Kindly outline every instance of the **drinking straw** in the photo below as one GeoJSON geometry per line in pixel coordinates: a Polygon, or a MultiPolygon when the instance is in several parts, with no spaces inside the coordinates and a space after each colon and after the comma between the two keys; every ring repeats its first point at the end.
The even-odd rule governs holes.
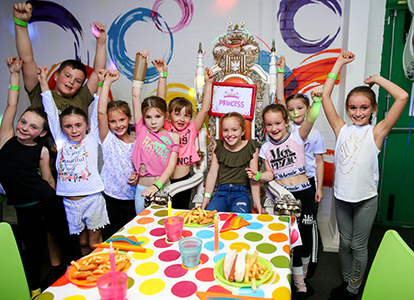
{"type": "Polygon", "coordinates": [[[219,218],[216,214],[214,221],[214,253],[217,254],[218,254],[219,250],[219,233],[218,226],[219,218]]]}
{"type": "Polygon", "coordinates": [[[112,242],[110,242],[109,254],[110,260],[110,269],[112,285],[115,286],[116,284],[116,279],[115,275],[116,269],[115,258],[114,249],[112,245],[112,242]]]}
{"type": "Polygon", "coordinates": [[[168,201],[168,217],[172,217],[172,204],[170,198],[168,201]]]}

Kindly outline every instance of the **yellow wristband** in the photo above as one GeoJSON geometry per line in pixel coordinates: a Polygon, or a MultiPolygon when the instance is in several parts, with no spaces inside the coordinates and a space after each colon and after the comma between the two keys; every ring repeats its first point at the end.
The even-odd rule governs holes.
{"type": "Polygon", "coordinates": [[[11,90],[19,91],[20,90],[20,86],[12,85],[10,83],[9,88],[11,90]]]}

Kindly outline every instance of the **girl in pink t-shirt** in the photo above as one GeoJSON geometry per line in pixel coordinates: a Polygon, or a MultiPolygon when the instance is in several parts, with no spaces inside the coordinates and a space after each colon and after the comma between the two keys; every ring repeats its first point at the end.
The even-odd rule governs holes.
{"type": "Polygon", "coordinates": [[[291,192],[295,198],[301,200],[302,206],[300,232],[302,239],[303,245],[295,248],[295,252],[293,258],[293,279],[298,295],[305,299],[308,288],[304,281],[309,263],[312,246],[312,231],[314,199],[314,191],[306,175],[304,145],[320,110],[322,98],[322,89],[316,89],[311,92],[314,102],[312,107],[309,112],[308,116],[299,129],[292,132],[288,131],[289,123],[289,116],[284,106],[280,104],[272,104],[267,106],[263,111],[263,117],[264,123],[269,139],[261,148],[259,155],[265,162],[265,167],[266,171],[262,173],[247,168],[246,170],[250,179],[260,180],[268,182],[274,180],[291,192]]]}
{"type": "MultiPolygon", "coordinates": [[[[195,147],[195,140],[202,127],[210,108],[211,102],[212,84],[214,80],[214,75],[209,68],[206,68],[205,77],[205,89],[203,98],[202,107],[195,117],[192,121],[193,111],[193,105],[188,99],[181,97],[176,97],[169,102],[168,109],[167,119],[164,124],[164,129],[170,132],[178,133],[180,136],[180,145],[176,167],[170,179],[171,183],[178,182],[190,178],[190,166],[194,163],[200,160],[200,158],[195,147]]],[[[175,195],[172,199],[172,207],[178,209],[188,209],[191,197],[191,188],[175,195]]],[[[166,74],[168,69],[164,59],[151,61],[160,74],[166,74]]],[[[165,99],[166,91],[166,76],[160,76],[157,95],[165,99]]]]}
{"type": "MultiPolygon", "coordinates": [[[[178,134],[169,132],[163,128],[165,119],[167,114],[167,106],[164,100],[157,96],[151,96],[147,98],[141,103],[141,94],[143,82],[134,79],[132,89],[134,118],[136,134],[136,142],[133,150],[132,157],[135,169],[137,170],[138,180],[135,197],[135,206],[137,215],[145,209],[144,205],[145,197],[151,197],[161,189],[164,184],[168,183],[176,165],[180,138],[178,134]]],[[[145,58],[149,59],[149,52],[141,50],[139,53],[145,58]]]]}

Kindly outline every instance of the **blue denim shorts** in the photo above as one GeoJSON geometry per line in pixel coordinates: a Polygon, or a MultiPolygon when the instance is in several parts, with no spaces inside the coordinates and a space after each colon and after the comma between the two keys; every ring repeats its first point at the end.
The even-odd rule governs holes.
{"type": "Polygon", "coordinates": [[[219,212],[250,213],[251,213],[251,203],[249,195],[250,192],[248,188],[242,185],[226,184],[222,184],[224,185],[219,185],[213,197],[208,205],[206,209],[209,210],[216,210],[219,212]]]}

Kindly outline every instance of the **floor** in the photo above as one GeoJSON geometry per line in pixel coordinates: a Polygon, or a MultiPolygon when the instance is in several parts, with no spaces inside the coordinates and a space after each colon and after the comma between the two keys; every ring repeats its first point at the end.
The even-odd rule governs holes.
{"type": "MultiPolygon", "coordinates": [[[[314,276],[309,281],[316,293],[311,297],[308,297],[309,300],[324,300],[329,298],[331,289],[341,284],[342,280],[338,255],[337,253],[327,252],[322,251],[321,242],[319,246],[318,263],[317,268],[314,276]]],[[[392,229],[396,230],[411,248],[414,249],[414,228],[390,227],[376,223],[373,227],[369,242],[369,257],[368,270],[371,265],[378,247],[384,234],[388,229],[392,229]]],[[[16,230],[16,222],[14,208],[4,205],[3,220],[12,224],[12,226],[17,235],[16,238],[18,238],[18,234],[16,230]]],[[[43,261],[42,276],[46,276],[50,268],[48,257],[46,252],[43,261]]],[[[361,299],[361,295],[359,295],[357,300],[361,299]]]]}

